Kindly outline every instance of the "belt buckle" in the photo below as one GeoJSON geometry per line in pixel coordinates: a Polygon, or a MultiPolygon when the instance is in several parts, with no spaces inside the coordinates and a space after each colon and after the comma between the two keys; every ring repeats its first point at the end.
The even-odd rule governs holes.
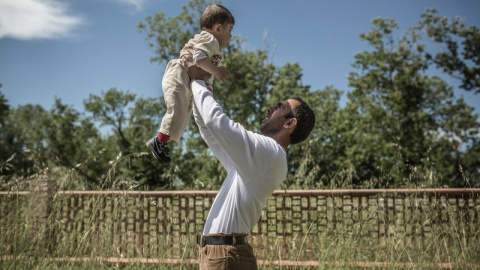
{"type": "Polygon", "coordinates": [[[197,235],[197,243],[201,246],[199,247],[204,247],[206,244],[206,239],[204,235],[197,235]]]}

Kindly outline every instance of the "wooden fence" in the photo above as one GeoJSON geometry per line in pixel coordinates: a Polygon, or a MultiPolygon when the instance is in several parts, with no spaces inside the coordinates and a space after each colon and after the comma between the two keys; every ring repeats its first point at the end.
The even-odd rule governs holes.
{"type": "MultiPolygon", "coordinates": [[[[405,251],[403,256],[399,252],[397,261],[415,261],[411,254],[428,253],[434,263],[448,261],[450,249],[459,246],[472,254],[480,254],[480,189],[421,189],[415,190],[297,190],[275,191],[267,203],[260,219],[249,237],[249,242],[253,245],[260,260],[320,261],[328,255],[331,261],[348,253],[352,258],[359,258],[363,261],[381,261],[391,255],[392,248],[405,251]]],[[[20,207],[26,207],[25,216],[32,240],[46,249],[53,256],[60,251],[62,256],[69,254],[73,257],[90,256],[94,254],[105,257],[134,258],[197,259],[196,235],[202,232],[204,223],[217,191],[153,191],[149,192],[127,191],[52,191],[56,186],[40,181],[40,187],[29,192],[0,193],[0,222],[2,226],[18,218],[21,212],[20,207]]],[[[4,237],[2,245],[9,246],[11,239],[4,237]]]]}

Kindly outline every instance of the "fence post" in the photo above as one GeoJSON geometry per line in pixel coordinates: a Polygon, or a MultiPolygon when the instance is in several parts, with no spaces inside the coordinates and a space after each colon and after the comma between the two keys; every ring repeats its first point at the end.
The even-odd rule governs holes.
{"type": "Polygon", "coordinates": [[[44,251],[47,247],[48,230],[47,221],[49,215],[50,215],[52,207],[52,201],[58,189],[58,182],[55,180],[34,180],[29,182],[29,188],[30,194],[28,202],[27,226],[30,227],[29,239],[33,250],[44,251]]]}

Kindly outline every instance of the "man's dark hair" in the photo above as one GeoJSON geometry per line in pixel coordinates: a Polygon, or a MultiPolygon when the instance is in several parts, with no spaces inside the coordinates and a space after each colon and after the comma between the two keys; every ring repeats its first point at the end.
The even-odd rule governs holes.
{"type": "Polygon", "coordinates": [[[214,25],[218,23],[222,24],[229,23],[235,24],[235,20],[233,16],[229,10],[223,6],[218,4],[216,4],[207,7],[202,14],[200,20],[200,26],[201,30],[205,29],[211,29],[214,25]]]}
{"type": "Polygon", "coordinates": [[[309,135],[313,129],[315,125],[315,115],[312,109],[308,105],[308,104],[298,97],[294,97],[294,99],[300,102],[300,105],[296,106],[293,111],[293,116],[290,117],[297,119],[297,125],[293,132],[290,135],[290,143],[295,144],[299,143],[305,140],[309,135]]]}

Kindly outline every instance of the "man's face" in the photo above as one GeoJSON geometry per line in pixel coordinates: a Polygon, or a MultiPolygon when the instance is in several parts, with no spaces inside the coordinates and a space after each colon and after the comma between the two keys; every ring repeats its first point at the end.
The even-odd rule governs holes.
{"type": "Polygon", "coordinates": [[[299,101],[293,99],[289,99],[282,102],[280,102],[273,106],[267,108],[267,113],[265,118],[262,122],[260,126],[260,130],[262,134],[266,136],[270,136],[275,134],[279,132],[283,128],[284,124],[288,119],[293,117],[293,110],[296,106],[301,105],[299,101]]]}

